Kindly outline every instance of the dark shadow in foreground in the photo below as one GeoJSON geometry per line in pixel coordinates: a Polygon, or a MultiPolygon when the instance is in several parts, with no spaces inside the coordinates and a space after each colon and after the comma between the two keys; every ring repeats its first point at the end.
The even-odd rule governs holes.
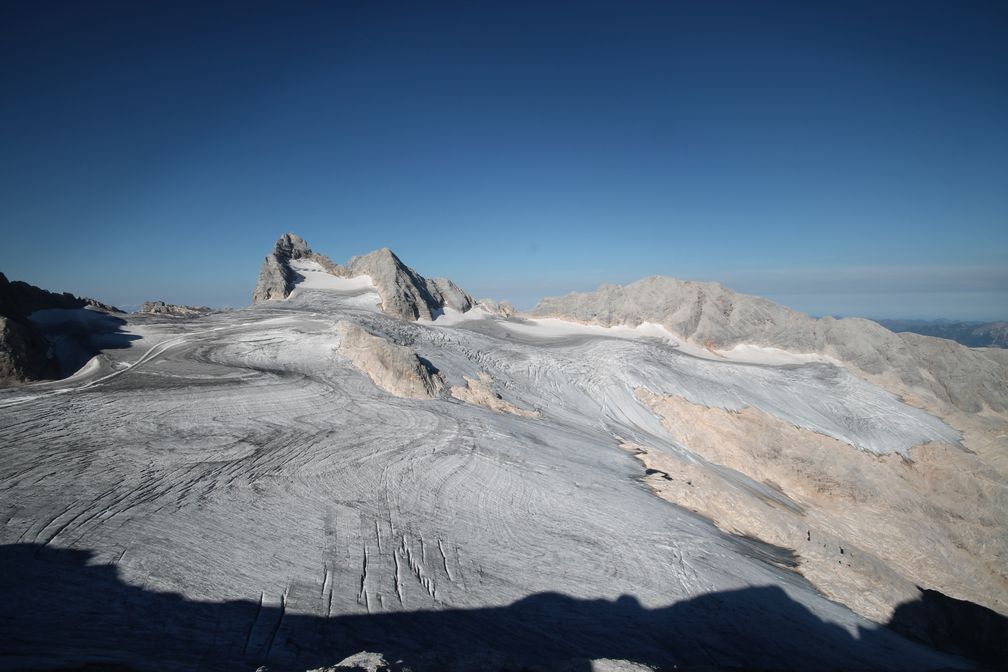
{"type": "Polygon", "coordinates": [[[32,324],[36,326],[50,344],[52,353],[56,361],[58,372],[57,377],[65,377],[71,375],[87,363],[90,358],[104,350],[129,348],[132,342],[141,338],[137,335],[126,333],[121,328],[127,323],[123,318],[109,313],[84,309],[75,310],[45,310],[34,314],[31,319],[32,324]]]}
{"type": "Polygon", "coordinates": [[[898,606],[887,625],[895,631],[940,650],[969,657],[990,666],[1001,664],[1002,669],[1008,668],[1008,618],[990,609],[971,602],[952,598],[940,592],[917,587],[922,592],[919,600],[898,606]]]}
{"type": "Polygon", "coordinates": [[[327,607],[317,589],[291,595],[284,606],[272,607],[253,601],[202,602],[122,583],[114,566],[92,563],[91,551],[61,550],[30,544],[0,546],[0,669],[49,669],[254,670],[262,664],[270,670],[305,670],[333,664],[361,650],[382,653],[395,669],[429,670],[480,669],[589,671],[589,660],[603,658],[633,661],[662,669],[830,670],[951,668],[965,663],[935,653],[884,628],[862,629],[853,637],[845,628],[823,621],[777,587],[749,588],[703,595],[664,608],[648,609],[628,595],[615,600],[583,600],[553,593],[538,593],[503,607],[324,616],[327,607]]]}

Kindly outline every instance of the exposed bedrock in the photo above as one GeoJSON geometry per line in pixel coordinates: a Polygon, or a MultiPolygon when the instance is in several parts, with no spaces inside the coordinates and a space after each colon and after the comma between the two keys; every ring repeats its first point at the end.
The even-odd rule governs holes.
{"type": "Polygon", "coordinates": [[[41,310],[90,308],[107,312],[123,312],[116,308],[91,298],[76,296],[68,292],[53,292],[34,286],[22,281],[9,281],[4,274],[0,272],[0,315],[17,319],[28,318],[31,314],[41,310]]]}
{"type": "Polygon", "coordinates": [[[367,375],[377,387],[395,396],[419,399],[428,399],[436,397],[444,387],[444,381],[432,366],[408,348],[371,334],[357,324],[340,320],[335,328],[340,338],[339,353],[346,357],[356,368],[367,375]]]}
{"type": "Polygon", "coordinates": [[[58,367],[49,343],[35,326],[29,322],[20,322],[0,315],[0,385],[54,377],[58,377],[58,367]]]}
{"type": "Polygon", "coordinates": [[[290,260],[310,257],[311,252],[304,240],[292,233],[286,233],[277,240],[273,251],[264,259],[253,295],[253,302],[257,303],[269,300],[286,298],[294,288],[296,275],[289,265],[290,260]]]}
{"type": "Polygon", "coordinates": [[[73,372],[76,359],[72,362],[62,362],[60,356],[64,349],[53,339],[63,335],[50,333],[45,324],[37,324],[31,317],[42,312],[63,311],[70,313],[86,308],[95,315],[111,312],[122,312],[117,309],[90,298],[82,298],[66,292],[61,293],[45,290],[21,281],[10,281],[0,272],[0,385],[56,378],[73,372]]]}
{"type": "Polygon", "coordinates": [[[783,494],[793,507],[741,488],[720,471],[647,446],[628,446],[652,473],[647,480],[658,495],[709,517],[725,530],[750,536],[797,551],[802,572],[825,593],[875,621],[885,622],[898,604],[917,598],[918,584],[1004,612],[1008,611],[1008,578],[1003,565],[1008,553],[1008,524],[989,512],[1008,508],[1008,487],[995,467],[986,463],[984,456],[943,443],[929,443],[911,449],[908,459],[897,454],[880,456],[819,433],[795,426],[752,407],[733,411],[696,404],[676,395],[657,395],[639,388],[634,396],[658,416],[674,439],[713,465],[730,469],[783,494]]]}
{"type": "Polygon", "coordinates": [[[452,386],[450,391],[452,396],[461,401],[471,404],[485,407],[500,413],[507,413],[521,417],[539,417],[539,413],[534,410],[523,409],[503,399],[500,394],[494,391],[492,387],[493,379],[484,372],[480,372],[476,378],[464,376],[466,386],[452,386]]]}
{"type": "Polygon", "coordinates": [[[145,301],[138,310],[137,313],[157,314],[192,317],[206,314],[213,311],[211,308],[204,306],[191,306],[167,303],[163,301],[145,301]]]}
{"type": "Polygon", "coordinates": [[[387,247],[351,258],[345,266],[333,262],[330,258],[312,251],[302,238],[288,232],[278,240],[272,253],[264,260],[253,296],[254,303],[275,299],[283,299],[290,295],[298,281],[298,275],[290,266],[291,260],[305,259],[317,263],[330,273],[338,277],[370,276],[381,298],[381,310],[387,314],[407,320],[434,319],[447,307],[464,313],[476,304],[472,297],[447,278],[428,279],[405,264],[387,247]]]}

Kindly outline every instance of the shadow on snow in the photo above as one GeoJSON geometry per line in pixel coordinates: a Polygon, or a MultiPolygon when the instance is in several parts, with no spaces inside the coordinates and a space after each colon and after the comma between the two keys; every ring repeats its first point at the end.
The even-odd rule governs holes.
{"type": "MultiPolygon", "coordinates": [[[[629,595],[613,600],[584,600],[553,593],[539,593],[500,607],[324,616],[325,602],[318,590],[291,590],[284,605],[264,606],[255,601],[201,602],[124,583],[113,565],[93,563],[92,551],[55,549],[34,544],[0,545],[0,669],[195,669],[252,670],[264,664],[271,670],[307,669],[334,664],[359,651],[381,652],[398,669],[534,669],[588,672],[592,658],[624,659],[664,669],[934,669],[964,664],[961,660],[940,656],[886,629],[860,629],[855,637],[837,625],[824,622],[778,587],[755,587],[703,595],[662,608],[647,609],[629,595]]],[[[977,626],[983,630],[983,644],[1004,648],[1005,619],[973,605],[951,614],[926,593],[921,605],[900,607],[901,626],[910,634],[925,638],[935,619],[958,623],[968,611],[974,640],[977,626]]]]}

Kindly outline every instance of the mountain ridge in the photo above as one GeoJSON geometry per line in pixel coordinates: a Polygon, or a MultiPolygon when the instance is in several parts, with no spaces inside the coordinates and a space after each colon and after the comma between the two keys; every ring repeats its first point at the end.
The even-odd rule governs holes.
{"type": "Polygon", "coordinates": [[[352,257],[345,266],[334,262],[328,257],[311,250],[303,239],[292,233],[286,233],[277,240],[273,251],[264,259],[253,295],[253,303],[286,298],[293,292],[298,280],[298,273],[289,265],[292,260],[304,259],[317,263],[335,277],[346,278],[367,275],[372,279],[380,297],[382,310],[387,314],[407,320],[433,320],[447,307],[464,313],[475,305],[474,298],[447,278],[427,278],[408,266],[387,246],[365,254],[352,257]]]}
{"type": "Polygon", "coordinates": [[[890,319],[879,318],[873,320],[896,333],[908,332],[952,340],[971,348],[985,347],[1008,348],[1008,321],[983,322],[979,321],[960,321],[945,319],[930,320],[890,319]]]}
{"type": "Polygon", "coordinates": [[[1008,352],[970,349],[953,341],[915,334],[896,334],[872,320],[861,318],[814,318],[761,297],[734,292],[718,283],[685,281],[663,276],[651,276],[627,285],[604,284],[593,292],[572,292],[562,296],[544,298],[531,310],[531,316],[567,319],[603,326],[625,325],[636,326],[644,322],[657,322],[676,335],[713,350],[728,349],[743,343],[801,353],[815,352],[831,356],[872,377],[895,377],[898,386],[911,390],[925,390],[940,400],[967,412],[980,412],[985,406],[999,412],[1008,408],[1008,352]]]}

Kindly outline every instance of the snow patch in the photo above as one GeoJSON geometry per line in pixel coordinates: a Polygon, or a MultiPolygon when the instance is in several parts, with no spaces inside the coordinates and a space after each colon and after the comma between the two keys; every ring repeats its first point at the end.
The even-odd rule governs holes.
{"type": "Polygon", "coordinates": [[[361,275],[350,278],[344,278],[332,274],[315,261],[300,259],[290,261],[289,266],[303,278],[295,283],[298,289],[331,290],[347,292],[356,292],[364,290],[377,290],[371,278],[366,275],[361,275]]]}
{"type": "Polygon", "coordinates": [[[717,352],[730,361],[742,363],[749,363],[776,366],[815,363],[827,363],[841,365],[839,361],[833,358],[816,353],[794,353],[780,349],[749,344],[739,344],[728,350],[721,350],[717,352]]]}
{"type": "Polygon", "coordinates": [[[441,314],[434,319],[431,323],[441,326],[452,326],[467,321],[483,319],[492,319],[494,315],[478,305],[465,312],[446,306],[442,310],[441,314]]]}
{"type": "Polygon", "coordinates": [[[503,320],[478,306],[465,314],[447,307],[444,314],[434,321],[437,325],[452,326],[462,322],[477,319],[494,319],[503,327],[515,333],[541,338],[554,339],[575,336],[595,336],[627,339],[656,338],[666,341],[685,354],[707,360],[770,366],[782,366],[815,363],[840,364],[834,358],[814,353],[793,353],[780,349],[750,344],[740,344],[726,350],[711,349],[686,341],[659,323],[644,322],[636,326],[623,325],[605,326],[588,324],[557,318],[536,318],[520,320],[503,320]]]}

